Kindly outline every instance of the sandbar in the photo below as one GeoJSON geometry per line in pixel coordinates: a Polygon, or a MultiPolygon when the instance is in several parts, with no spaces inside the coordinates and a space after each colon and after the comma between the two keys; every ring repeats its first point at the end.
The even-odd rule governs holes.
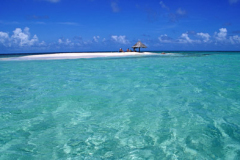
{"type": "Polygon", "coordinates": [[[146,52],[93,52],[91,53],[57,53],[45,54],[31,55],[15,57],[4,58],[0,58],[0,60],[50,60],[67,59],[75,59],[88,58],[92,58],[117,57],[137,56],[145,56],[156,55],[156,53],[146,52]]]}

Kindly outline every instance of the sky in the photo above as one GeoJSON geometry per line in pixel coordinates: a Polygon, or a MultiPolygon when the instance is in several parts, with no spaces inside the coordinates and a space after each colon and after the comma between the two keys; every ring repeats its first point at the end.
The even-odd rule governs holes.
{"type": "Polygon", "coordinates": [[[29,53],[52,52],[74,52],[97,51],[118,51],[120,47],[126,50],[132,46],[139,40],[149,48],[142,50],[150,51],[240,51],[240,0],[0,0],[0,53],[29,53]]]}

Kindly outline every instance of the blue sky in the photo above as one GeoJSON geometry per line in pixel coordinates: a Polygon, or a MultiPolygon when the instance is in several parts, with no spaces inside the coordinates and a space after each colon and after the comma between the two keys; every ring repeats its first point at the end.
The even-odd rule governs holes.
{"type": "Polygon", "coordinates": [[[163,51],[172,50],[228,50],[240,51],[240,0],[156,0],[0,0],[0,53],[48,52],[101,51],[117,51],[120,47],[125,50],[133,45],[140,40],[149,47],[146,50],[154,51],[155,50],[163,51]]]}

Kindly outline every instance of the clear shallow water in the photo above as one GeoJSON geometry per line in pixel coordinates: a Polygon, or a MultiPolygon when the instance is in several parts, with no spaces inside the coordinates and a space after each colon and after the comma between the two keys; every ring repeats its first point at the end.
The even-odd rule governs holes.
{"type": "Polygon", "coordinates": [[[207,53],[198,53],[196,54],[182,54],[167,56],[159,56],[139,58],[57,60],[39,61],[0,61],[0,159],[240,159],[240,53],[220,53],[205,55],[207,53]]]}

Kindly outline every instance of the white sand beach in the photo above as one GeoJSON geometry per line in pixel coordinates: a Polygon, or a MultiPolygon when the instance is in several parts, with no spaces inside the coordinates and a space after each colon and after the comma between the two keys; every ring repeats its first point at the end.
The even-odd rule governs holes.
{"type": "Polygon", "coordinates": [[[136,56],[141,56],[152,55],[156,55],[156,53],[146,52],[93,52],[91,53],[56,53],[48,54],[30,55],[17,57],[1,58],[0,59],[1,60],[48,60],[65,59],[74,59],[89,58],[93,58],[110,57],[119,57],[136,56]]]}

